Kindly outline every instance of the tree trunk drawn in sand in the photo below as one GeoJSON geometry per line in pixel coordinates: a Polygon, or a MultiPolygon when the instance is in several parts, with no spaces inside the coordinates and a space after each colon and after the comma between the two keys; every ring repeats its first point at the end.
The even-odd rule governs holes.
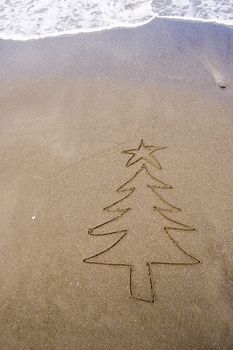
{"type": "Polygon", "coordinates": [[[92,236],[111,236],[115,238],[113,243],[105,249],[83,260],[85,263],[115,266],[125,266],[129,268],[129,284],[130,296],[135,299],[152,303],[156,300],[155,291],[155,286],[152,275],[152,265],[194,265],[200,263],[198,259],[183,249],[173,237],[175,233],[190,232],[196,229],[180,222],[174,217],[181,209],[169,203],[161,194],[161,190],[171,189],[172,187],[154,176],[148,169],[148,165],[158,170],[162,169],[160,164],[154,155],[155,152],[163,149],[166,147],[147,146],[142,139],[139,148],[127,150],[121,152],[131,156],[126,165],[127,167],[139,165],[139,168],[133,176],[117,189],[117,192],[122,195],[121,199],[103,209],[112,215],[112,218],[88,230],[88,234],[92,236]]]}

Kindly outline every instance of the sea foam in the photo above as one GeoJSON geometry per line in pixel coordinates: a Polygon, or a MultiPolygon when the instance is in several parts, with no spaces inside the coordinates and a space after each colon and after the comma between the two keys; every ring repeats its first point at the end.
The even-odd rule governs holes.
{"type": "Polygon", "coordinates": [[[1,0],[0,7],[0,38],[6,39],[21,40],[36,39],[49,36],[55,36],[72,33],[87,32],[113,28],[118,27],[131,27],[141,25],[148,22],[155,17],[163,17],[217,22],[233,26],[233,0],[39,0],[1,0]]]}

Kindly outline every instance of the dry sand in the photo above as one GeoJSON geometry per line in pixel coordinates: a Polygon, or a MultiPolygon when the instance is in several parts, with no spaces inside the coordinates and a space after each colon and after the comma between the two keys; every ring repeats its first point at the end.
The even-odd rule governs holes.
{"type": "MultiPolygon", "coordinates": [[[[1,41],[0,90],[0,191],[1,195],[0,232],[0,350],[7,350],[114,350],[130,349],[135,350],[195,350],[220,349],[229,350],[233,348],[233,266],[232,259],[233,237],[233,182],[233,29],[214,25],[156,20],[143,27],[24,42],[1,41]],[[142,137],[146,145],[164,146],[168,148],[154,153],[162,167],[161,171],[146,161],[149,170],[156,178],[173,186],[172,190],[160,190],[160,194],[170,203],[182,209],[180,213],[168,213],[174,219],[197,230],[176,232],[175,237],[184,250],[202,262],[195,265],[150,265],[156,302],[148,303],[130,298],[129,267],[109,266],[83,263],[84,259],[105,249],[116,241],[116,235],[90,237],[87,230],[115,216],[101,210],[123,197],[115,191],[136,173],[145,162],[141,160],[126,168],[129,155],[120,153],[124,150],[138,148],[142,137]]],[[[129,232],[135,232],[135,246],[132,240],[117,250],[118,263],[128,263],[140,255],[140,237],[143,250],[161,259],[171,258],[169,247],[161,241],[151,251],[151,245],[166,224],[157,216],[154,222],[153,209],[149,214],[149,191],[127,202],[135,214],[121,226],[121,219],[111,223],[111,231],[127,228],[129,232]]],[[[142,295],[149,279],[144,275],[145,280],[134,279],[133,292],[140,285],[142,295]]],[[[105,259],[110,263],[115,262],[116,251],[110,249],[105,259]]]]}

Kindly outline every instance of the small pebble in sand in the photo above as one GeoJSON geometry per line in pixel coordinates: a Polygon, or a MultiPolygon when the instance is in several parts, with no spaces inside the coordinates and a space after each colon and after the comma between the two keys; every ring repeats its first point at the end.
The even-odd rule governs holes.
{"type": "Polygon", "coordinates": [[[218,84],[220,88],[225,89],[226,87],[226,83],[224,82],[219,82],[218,84]]]}

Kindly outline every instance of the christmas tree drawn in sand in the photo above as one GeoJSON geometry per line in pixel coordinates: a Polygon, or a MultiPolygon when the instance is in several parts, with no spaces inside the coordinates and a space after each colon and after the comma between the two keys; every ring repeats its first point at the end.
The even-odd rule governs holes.
{"type": "Polygon", "coordinates": [[[138,300],[152,303],[156,301],[155,284],[152,275],[152,265],[169,265],[174,266],[195,265],[201,262],[198,259],[186,251],[178,242],[176,238],[179,234],[183,234],[194,231],[195,229],[179,221],[175,216],[182,210],[168,202],[160,192],[173,188],[150,173],[151,169],[157,171],[161,170],[162,168],[159,162],[155,157],[154,153],[167,147],[148,146],[141,140],[139,147],[135,149],[126,150],[121,153],[131,156],[125,167],[138,167],[133,176],[116,190],[121,196],[121,198],[103,209],[113,216],[111,218],[88,230],[88,234],[96,237],[110,236],[114,239],[107,248],[83,260],[85,263],[123,267],[128,267],[129,271],[129,289],[131,298],[138,300]]]}

